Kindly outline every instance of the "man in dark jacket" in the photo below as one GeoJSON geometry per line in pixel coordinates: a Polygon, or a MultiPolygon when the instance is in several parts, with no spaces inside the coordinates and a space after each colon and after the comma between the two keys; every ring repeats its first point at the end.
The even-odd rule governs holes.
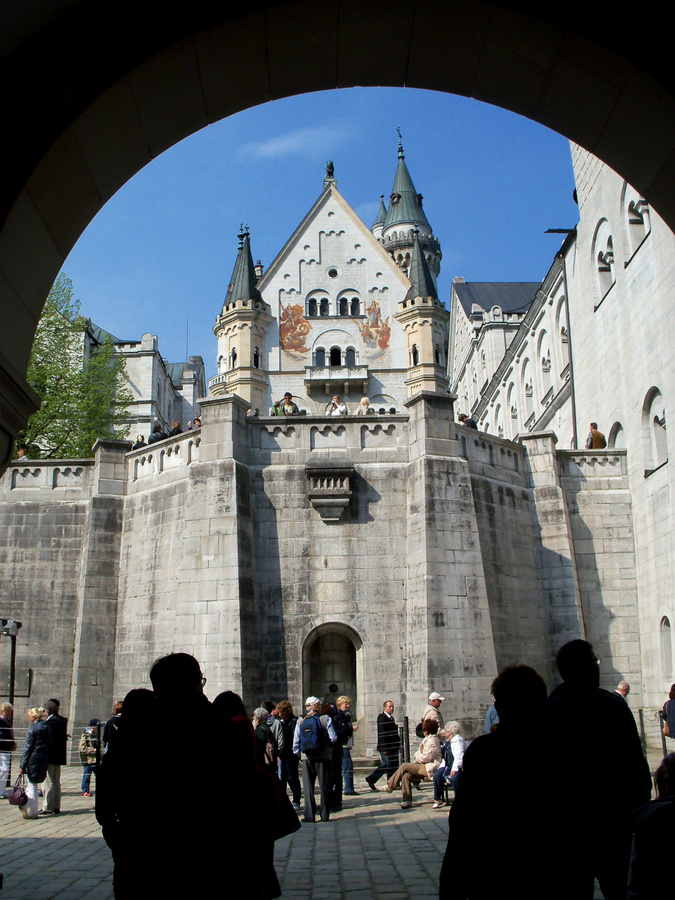
{"type": "Polygon", "coordinates": [[[371,790],[376,791],[375,783],[385,774],[388,778],[398,769],[399,763],[400,741],[398,727],[393,717],[394,707],[393,701],[388,700],[383,703],[383,712],[378,715],[377,722],[377,748],[381,760],[379,766],[365,779],[371,790]]]}
{"type": "Polygon", "coordinates": [[[44,798],[44,805],[39,815],[58,815],[61,811],[61,767],[67,764],[67,719],[59,714],[60,702],[55,699],[51,699],[43,705],[47,714],[46,724],[50,734],[50,741],[49,760],[45,782],[46,786],[44,798]]]}

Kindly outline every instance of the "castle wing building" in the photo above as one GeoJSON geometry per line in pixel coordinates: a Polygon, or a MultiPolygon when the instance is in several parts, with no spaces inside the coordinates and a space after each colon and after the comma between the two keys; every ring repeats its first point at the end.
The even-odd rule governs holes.
{"type": "Polygon", "coordinates": [[[440,266],[440,247],[432,232],[399,146],[399,159],[388,210],[382,201],[376,223],[369,230],[339,192],[332,163],[328,164],[321,194],[265,272],[254,267],[249,232],[239,233],[239,250],[223,309],[213,328],[218,340],[218,375],[209,382],[211,395],[237,394],[261,412],[267,412],[274,401],[290,390],[298,406],[310,415],[322,412],[333,395],[339,394],[350,410],[365,396],[373,409],[400,410],[408,396],[420,389],[448,392],[446,369],[449,313],[438,298],[435,278],[440,266]]]}

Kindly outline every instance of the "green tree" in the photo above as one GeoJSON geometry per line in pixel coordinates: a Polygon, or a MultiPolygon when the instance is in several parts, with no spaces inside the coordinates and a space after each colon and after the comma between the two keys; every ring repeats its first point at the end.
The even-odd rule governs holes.
{"type": "Polygon", "coordinates": [[[133,398],[126,385],[124,356],[116,354],[110,337],[91,348],[87,336],[87,320],[80,315],[79,301],[73,299],[72,283],[62,272],[50,291],[37,329],[28,369],[28,381],[41,398],[41,407],[29,420],[17,443],[26,443],[28,457],[38,456],[55,458],[88,457],[97,438],[125,438],[129,432],[129,426],[124,426],[125,412],[133,398]]]}

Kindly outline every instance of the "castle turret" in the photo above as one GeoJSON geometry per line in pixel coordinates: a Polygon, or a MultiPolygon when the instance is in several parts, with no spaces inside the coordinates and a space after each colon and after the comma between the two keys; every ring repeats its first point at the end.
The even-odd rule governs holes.
{"type": "Polygon", "coordinates": [[[214,396],[230,393],[236,394],[250,403],[252,407],[263,410],[268,381],[265,369],[265,344],[267,328],[274,321],[269,305],[265,303],[256,285],[257,275],[251,252],[249,231],[242,224],[239,236],[238,254],[221,312],[217,319],[213,329],[218,341],[218,374],[209,381],[209,391],[214,396]]]}
{"type": "Polygon", "coordinates": [[[387,210],[384,201],[384,195],[380,195],[380,204],[377,216],[371,228],[371,231],[376,239],[380,239],[386,218],[387,214],[387,210]]]}
{"type": "Polygon", "coordinates": [[[378,219],[371,229],[400,267],[408,274],[411,262],[415,228],[419,233],[421,246],[435,285],[439,273],[442,255],[439,241],[435,238],[423,208],[423,197],[416,190],[406,164],[401,140],[398,142],[398,163],[388,209],[383,224],[379,226],[378,219]]]}
{"type": "Polygon", "coordinates": [[[449,384],[446,368],[446,350],[448,343],[449,312],[438,298],[436,286],[427,261],[418,229],[414,229],[409,274],[411,286],[403,300],[398,303],[399,311],[394,316],[404,330],[408,360],[408,374],[405,382],[409,397],[421,390],[447,394],[449,384]]]}

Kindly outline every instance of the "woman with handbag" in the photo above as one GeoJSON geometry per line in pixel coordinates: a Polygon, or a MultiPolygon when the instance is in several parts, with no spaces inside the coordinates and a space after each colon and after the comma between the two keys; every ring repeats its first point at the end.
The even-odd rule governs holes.
{"type": "Polygon", "coordinates": [[[44,720],[45,710],[41,707],[35,707],[28,711],[30,726],[27,732],[20,762],[19,775],[27,775],[28,781],[27,794],[28,800],[20,809],[24,818],[35,820],[38,816],[38,787],[45,780],[49,759],[49,750],[51,743],[51,732],[44,720]]]}

